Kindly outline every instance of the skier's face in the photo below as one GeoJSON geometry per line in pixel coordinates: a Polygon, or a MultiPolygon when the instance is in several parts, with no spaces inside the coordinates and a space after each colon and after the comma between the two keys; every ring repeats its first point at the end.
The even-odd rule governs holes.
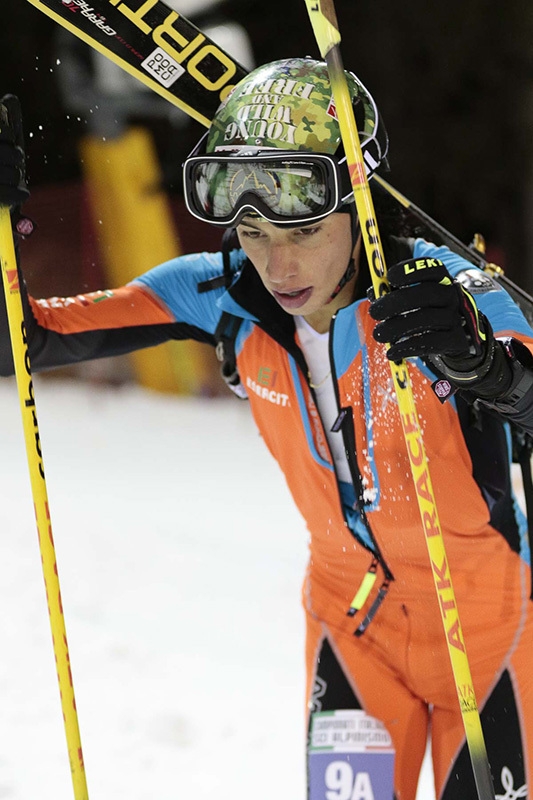
{"type": "Polygon", "coordinates": [[[335,213],[317,222],[300,227],[289,228],[275,225],[259,217],[245,217],[237,229],[240,245],[256,269],[266,288],[286,312],[293,315],[302,315],[316,330],[327,331],[333,315],[337,309],[349,304],[353,296],[356,277],[352,278],[334,298],[330,299],[343,275],[351,258],[358,262],[359,241],[353,248],[351,229],[351,215],[344,213],[335,213]]]}

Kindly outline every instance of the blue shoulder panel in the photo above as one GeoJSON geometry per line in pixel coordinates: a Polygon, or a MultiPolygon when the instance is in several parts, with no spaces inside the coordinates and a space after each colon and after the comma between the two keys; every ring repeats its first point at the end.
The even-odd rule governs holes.
{"type": "Polygon", "coordinates": [[[467,289],[475,296],[476,304],[480,310],[489,320],[496,335],[505,332],[513,332],[527,336],[532,337],[533,332],[520,309],[498,281],[489,277],[481,269],[444,246],[439,246],[421,239],[417,239],[414,248],[414,258],[435,257],[442,260],[453,277],[461,280],[460,273],[468,273],[467,289]],[[472,275],[476,272],[485,277],[476,288],[472,275]]]}
{"type": "MultiPolygon", "coordinates": [[[[212,334],[215,330],[220,317],[220,309],[216,303],[225,293],[225,288],[221,287],[201,293],[198,292],[198,284],[223,274],[222,253],[201,253],[177,257],[154,268],[135,279],[132,283],[146,286],[165,304],[173,315],[176,321],[195,326],[212,334]]],[[[244,261],[244,254],[240,251],[233,251],[230,256],[232,270],[238,270],[244,261]]]]}

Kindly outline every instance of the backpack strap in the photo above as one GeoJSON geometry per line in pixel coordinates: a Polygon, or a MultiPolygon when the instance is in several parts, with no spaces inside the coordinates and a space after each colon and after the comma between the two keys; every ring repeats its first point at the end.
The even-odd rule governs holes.
{"type": "MultiPolygon", "coordinates": [[[[221,375],[227,386],[241,399],[247,399],[247,395],[241,383],[236,364],[235,341],[243,319],[223,310],[214,333],[216,357],[221,364],[221,375]]],[[[223,264],[223,274],[199,283],[197,288],[198,292],[202,293],[222,287],[229,288],[234,276],[231,268],[230,253],[234,246],[235,228],[229,228],[223,233],[221,249],[223,264]]]]}
{"type": "Polygon", "coordinates": [[[245,390],[241,383],[236,364],[235,341],[243,319],[225,311],[223,311],[214,334],[216,342],[216,355],[218,360],[221,364],[221,374],[228,387],[241,399],[247,399],[247,395],[245,390]]]}
{"type": "Polygon", "coordinates": [[[229,228],[225,230],[222,238],[221,247],[223,266],[223,274],[198,283],[197,288],[198,293],[204,293],[222,287],[229,288],[233,279],[234,275],[231,268],[230,251],[234,249],[236,230],[235,228],[229,228]]]}

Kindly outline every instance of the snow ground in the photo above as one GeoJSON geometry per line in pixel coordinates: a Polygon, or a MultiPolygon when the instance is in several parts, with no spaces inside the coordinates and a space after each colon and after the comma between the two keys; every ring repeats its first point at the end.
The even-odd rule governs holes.
{"type": "MultiPolygon", "coordinates": [[[[304,800],[303,616],[300,607],[300,588],[306,557],[306,532],[277,467],[260,441],[245,404],[234,399],[196,400],[167,397],[131,387],[115,389],[36,376],[35,391],[54,537],[90,800],[290,800],[304,800]],[[239,503],[230,500],[237,490],[239,503]]],[[[0,553],[0,800],[69,800],[74,797],[69,768],[15,381],[0,380],[0,479],[2,486],[0,553]]],[[[431,773],[426,765],[421,781],[419,798],[432,800],[431,773]]]]}

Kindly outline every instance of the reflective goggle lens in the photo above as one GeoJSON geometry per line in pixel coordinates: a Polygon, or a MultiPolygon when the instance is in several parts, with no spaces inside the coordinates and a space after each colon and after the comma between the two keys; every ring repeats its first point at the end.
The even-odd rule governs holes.
{"type": "Polygon", "coordinates": [[[193,214],[216,224],[231,224],[247,213],[255,212],[274,222],[282,223],[312,220],[326,215],[335,209],[339,201],[338,183],[334,162],[328,159],[264,158],[245,159],[208,157],[193,159],[185,163],[186,193],[189,209],[193,214]]]}

